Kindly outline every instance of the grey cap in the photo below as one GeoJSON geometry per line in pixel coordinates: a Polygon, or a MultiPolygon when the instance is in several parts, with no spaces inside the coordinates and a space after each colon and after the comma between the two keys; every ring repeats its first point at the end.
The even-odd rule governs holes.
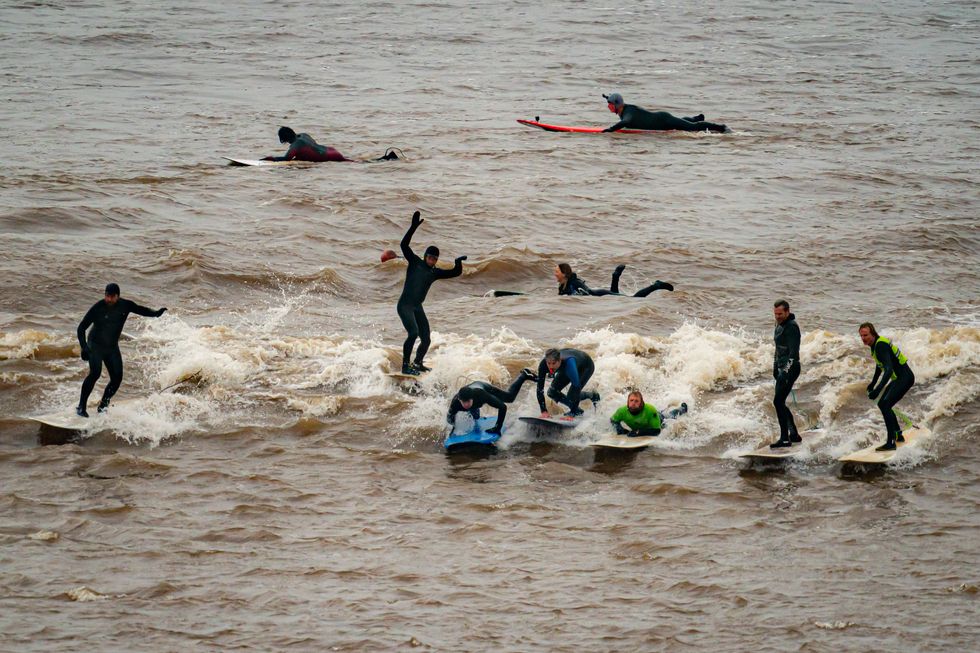
{"type": "Polygon", "coordinates": [[[615,106],[619,107],[624,105],[624,100],[621,94],[617,93],[611,93],[607,95],[603,94],[603,98],[607,99],[607,102],[615,106]]]}

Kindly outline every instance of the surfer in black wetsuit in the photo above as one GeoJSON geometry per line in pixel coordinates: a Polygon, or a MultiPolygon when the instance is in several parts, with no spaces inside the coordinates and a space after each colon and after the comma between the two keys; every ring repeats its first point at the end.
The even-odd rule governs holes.
{"type": "Polygon", "coordinates": [[[430,344],[430,330],[428,321],[422,305],[431,285],[435,280],[452,278],[462,275],[462,261],[467,260],[466,256],[457,257],[451,270],[436,268],[439,257],[439,249],[431,245],[424,251],[424,259],[417,256],[409,245],[415,232],[424,221],[420,216],[420,212],[416,210],[412,217],[412,224],[401,241],[401,251],[408,264],[404,286],[397,304],[397,312],[408,334],[403,346],[402,374],[417,375],[431,369],[422,364],[430,344]],[[416,339],[419,339],[419,347],[416,353],[414,364],[410,365],[411,355],[416,339]]]}
{"type": "Polygon", "coordinates": [[[553,348],[546,351],[544,357],[539,364],[537,374],[537,396],[542,418],[550,417],[545,401],[544,384],[547,376],[554,377],[547,396],[557,403],[563,404],[570,409],[565,417],[576,417],[583,413],[578,404],[583,397],[589,399],[596,405],[601,398],[597,391],[583,391],[594,371],[594,363],[589,355],[579,350],[570,348],[558,350],[553,348]],[[567,386],[570,386],[567,395],[561,391],[567,386]]]}
{"type": "Polygon", "coordinates": [[[677,117],[665,111],[651,112],[637,106],[625,104],[623,97],[618,92],[603,96],[607,101],[609,110],[620,117],[620,122],[602,131],[613,132],[622,129],[656,130],[707,131],[722,133],[727,131],[726,125],[706,122],[703,114],[693,117],[677,117]]]}
{"type": "Polygon", "coordinates": [[[506,391],[485,382],[477,381],[460,388],[451,401],[447,417],[447,421],[451,426],[455,424],[455,416],[462,411],[468,411],[475,421],[480,419],[480,408],[486,404],[498,410],[496,424],[486,433],[499,434],[503,425],[507,411],[506,404],[511,403],[515,400],[524,382],[528,380],[537,380],[537,376],[530,369],[524,368],[506,391]]]}
{"type": "Polygon", "coordinates": [[[285,155],[280,157],[266,157],[262,160],[271,161],[288,161],[293,160],[313,162],[340,162],[349,161],[337,150],[332,147],[320,145],[308,134],[304,133],[296,134],[291,128],[284,126],[279,129],[278,134],[281,143],[289,143],[290,147],[285,155]]]}
{"type": "Polygon", "coordinates": [[[790,312],[789,305],[785,300],[778,300],[774,305],[773,313],[776,323],[774,334],[775,347],[773,365],[773,376],[776,381],[773,402],[780,428],[780,437],[778,441],[771,444],[769,448],[783,448],[802,441],[797,429],[791,412],[785,403],[801,371],[799,350],[801,339],[801,332],[795,320],[795,315],[790,312]]]}
{"type": "Polygon", "coordinates": [[[76,412],[79,416],[88,417],[87,402],[96,382],[101,377],[103,362],[109,373],[110,380],[105,389],[98,407],[98,412],[104,412],[121,384],[123,373],[123,364],[118,342],[127,318],[130,313],[148,317],[160,317],[168,308],[154,310],[141,306],[130,300],[120,298],[120,288],[116,283],[109,283],[105,289],[105,297],[90,308],[78,326],[77,335],[81,350],[81,358],[89,363],[90,371],[82,384],[80,400],[76,412]],[[92,329],[86,339],[86,331],[91,325],[92,329]]]}
{"type": "Polygon", "coordinates": [[[888,339],[879,336],[873,324],[867,322],[860,325],[859,334],[864,344],[870,347],[876,366],[874,377],[867,387],[868,398],[872,400],[878,399],[878,406],[883,416],[887,432],[886,444],[875,448],[879,451],[894,450],[897,442],[904,442],[904,437],[895,412],[894,407],[914,384],[915,378],[906,358],[899,348],[888,339]]]}
{"type": "MultiPolygon", "coordinates": [[[[619,295],[619,280],[626,266],[621,264],[615,268],[609,290],[601,289],[592,289],[573,272],[569,264],[562,263],[555,267],[555,277],[559,284],[558,295],[581,295],[596,296],[619,295]]],[[[674,287],[669,283],[658,280],[653,284],[634,293],[632,297],[645,297],[657,290],[662,289],[673,291],[674,287]]]]}

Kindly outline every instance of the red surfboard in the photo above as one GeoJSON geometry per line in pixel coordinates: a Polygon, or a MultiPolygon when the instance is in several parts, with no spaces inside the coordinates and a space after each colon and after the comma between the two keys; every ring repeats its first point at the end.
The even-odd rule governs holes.
{"type": "MultiPolygon", "coordinates": [[[[605,127],[582,127],[553,125],[530,120],[517,119],[517,122],[526,126],[539,128],[546,131],[554,132],[577,133],[603,133],[605,127]]],[[[666,133],[662,130],[648,130],[622,129],[612,133],[637,134],[661,134],[666,133]]]]}

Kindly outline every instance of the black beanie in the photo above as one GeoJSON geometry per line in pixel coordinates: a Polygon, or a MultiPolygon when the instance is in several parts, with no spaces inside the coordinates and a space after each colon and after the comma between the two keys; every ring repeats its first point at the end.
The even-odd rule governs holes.
{"type": "Polygon", "coordinates": [[[120,288],[118,284],[114,283],[109,283],[105,288],[105,295],[120,295],[120,288]]]}
{"type": "Polygon", "coordinates": [[[433,245],[429,245],[426,249],[424,253],[425,256],[433,256],[438,258],[440,254],[439,248],[433,245]]]}

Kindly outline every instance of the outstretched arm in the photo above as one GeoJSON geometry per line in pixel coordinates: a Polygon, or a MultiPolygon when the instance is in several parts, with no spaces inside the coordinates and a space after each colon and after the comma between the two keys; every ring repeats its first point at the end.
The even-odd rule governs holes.
{"type": "Polygon", "coordinates": [[[167,311],[167,308],[162,308],[158,310],[151,309],[140,305],[130,301],[130,312],[134,313],[141,316],[150,317],[159,317],[163,315],[163,313],[167,311]]]}
{"type": "Polygon", "coordinates": [[[462,274],[462,261],[467,259],[467,256],[459,256],[454,261],[454,267],[449,270],[439,269],[435,270],[434,275],[436,279],[445,279],[457,277],[462,274]]]}
{"type": "Polygon", "coordinates": [[[415,211],[412,217],[412,224],[405,234],[400,244],[401,250],[406,259],[419,259],[412,250],[410,246],[411,240],[415,232],[424,221],[420,216],[420,211],[415,211]]]}

